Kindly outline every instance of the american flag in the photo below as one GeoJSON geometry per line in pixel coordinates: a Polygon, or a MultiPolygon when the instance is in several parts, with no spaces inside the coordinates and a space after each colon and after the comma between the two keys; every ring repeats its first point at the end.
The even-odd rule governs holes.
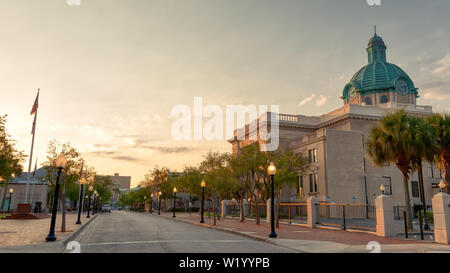
{"type": "Polygon", "coordinates": [[[38,88],[38,93],[32,108],[30,115],[31,115],[35,114],[38,108],[39,91],[39,90],[38,88]]]}

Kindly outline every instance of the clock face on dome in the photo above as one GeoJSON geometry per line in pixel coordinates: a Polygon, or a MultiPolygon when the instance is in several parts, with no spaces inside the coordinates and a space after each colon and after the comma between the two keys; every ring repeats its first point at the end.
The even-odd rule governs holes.
{"type": "Polygon", "coordinates": [[[348,95],[350,99],[353,99],[356,95],[356,91],[354,87],[350,87],[348,91],[348,95]]]}
{"type": "Polygon", "coordinates": [[[406,95],[408,92],[408,85],[405,81],[401,80],[398,80],[396,84],[396,88],[397,92],[401,94],[402,95],[406,95]]]}

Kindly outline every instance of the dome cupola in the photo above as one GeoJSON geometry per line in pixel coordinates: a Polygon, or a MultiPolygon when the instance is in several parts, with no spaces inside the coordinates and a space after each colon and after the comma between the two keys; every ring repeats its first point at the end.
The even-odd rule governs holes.
{"type": "Polygon", "coordinates": [[[418,92],[409,76],[399,67],[386,61],[386,46],[382,38],[376,34],[376,27],[374,36],[370,39],[366,50],[368,55],[368,64],[357,71],[348,84],[344,87],[342,99],[347,103],[353,103],[370,105],[383,103],[387,103],[391,101],[396,101],[402,103],[411,103],[415,104],[415,100],[418,96],[418,92]]]}

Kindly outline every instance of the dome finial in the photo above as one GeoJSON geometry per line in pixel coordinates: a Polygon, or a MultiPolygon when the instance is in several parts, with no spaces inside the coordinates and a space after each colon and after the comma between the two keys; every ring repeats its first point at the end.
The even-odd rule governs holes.
{"type": "Polygon", "coordinates": [[[375,36],[377,36],[376,27],[376,25],[374,25],[374,32],[375,36]]]}

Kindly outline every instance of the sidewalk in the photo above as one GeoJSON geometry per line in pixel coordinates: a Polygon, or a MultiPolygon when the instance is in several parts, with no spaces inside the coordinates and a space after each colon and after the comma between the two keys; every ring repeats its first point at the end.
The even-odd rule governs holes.
{"type": "MultiPolygon", "coordinates": [[[[270,224],[262,220],[260,225],[256,225],[255,220],[248,218],[243,224],[236,218],[221,218],[214,227],[212,218],[204,217],[205,224],[199,224],[200,218],[198,214],[194,213],[189,217],[189,213],[177,213],[175,220],[197,225],[207,228],[212,228],[241,235],[303,252],[312,253],[367,253],[371,251],[367,246],[369,242],[379,242],[382,253],[410,253],[441,252],[450,253],[450,246],[428,242],[395,238],[390,238],[380,237],[373,234],[363,232],[351,231],[333,230],[292,225],[280,223],[280,228],[276,228],[277,238],[274,239],[267,237],[270,232],[270,224]]],[[[161,213],[162,217],[172,218],[172,213],[161,213]]]]}
{"type": "Polygon", "coordinates": [[[56,220],[55,233],[57,238],[56,242],[47,243],[45,239],[48,234],[51,220],[50,218],[27,220],[19,220],[15,219],[8,220],[0,219],[0,253],[10,252],[14,253],[35,252],[43,253],[48,252],[61,252],[64,248],[64,240],[69,238],[74,234],[82,227],[95,217],[86,218],[86,213],[82,214],[81,219],[82,225],[76,225],[77,213],[75,212],[66,213],[66,232],[62,233],[61,230],[61,225],[62,217],[60,212],[58,212],[56,220]]]}

